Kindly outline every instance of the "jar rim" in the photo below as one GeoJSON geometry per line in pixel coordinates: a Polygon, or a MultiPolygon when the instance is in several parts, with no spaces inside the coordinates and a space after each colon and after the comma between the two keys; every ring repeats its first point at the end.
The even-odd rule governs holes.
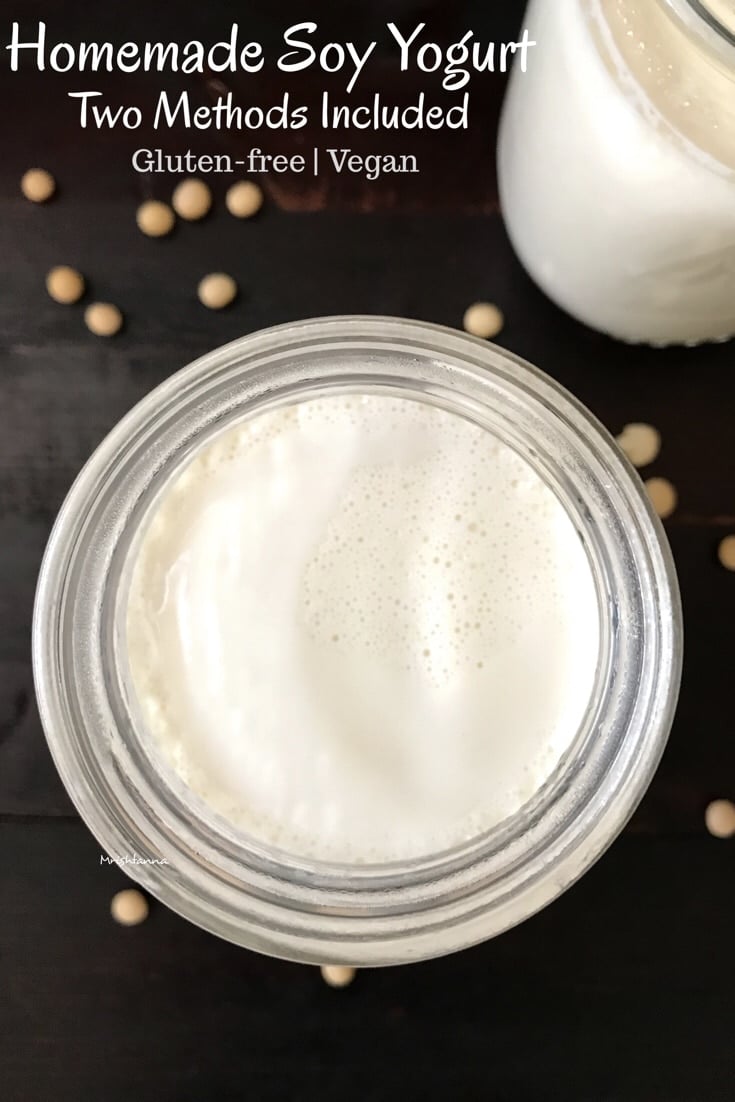
{"type": "Polygon", "coordinates": [[[729,26],[713,11],[707,0],[666,0],[680,18],[699,38],[729,61],[731,65],[735,65],[735,25],[729,26]]]}
{"type": "Polygon", "coordinates": [[[275,327],[241,338],[199,359],[153,390],[112,430],[78,476],[56,520],[39,577],[33,628],[34,672],[42,721],[57,768],[82,817],[112,858],[139,857],[132,876],[175,910],[214,933],[262,952],[316,963],[385,964],[439,955],[491,937],[535,912],[577,879],[621,830],[640,799],[660,758],[673,717],[681,669],[681,613],[676,576],[666,538],[635,473],[601,424],[558,383],[511,353],[445,327],[397,318],[356,316],[317,319],[275,327]],[[156,483],[214,432],[248,408],[325,387],[413,389],[417,396],[474,417],[495,418],[520,453],[533,451],[535,464],[546,463],[560,495],[566,493],[608,590],[608,627],[615,654],[606,671],[598,712],[590,715],[586,747],[508,823],[463,847],[421,860],[381,866],[329,867],[256,845],[243,848],[242,836],[197,810],[175,786],[166,789],[144,759],[116,680],[114,608],[127,546],[156,483]]]}

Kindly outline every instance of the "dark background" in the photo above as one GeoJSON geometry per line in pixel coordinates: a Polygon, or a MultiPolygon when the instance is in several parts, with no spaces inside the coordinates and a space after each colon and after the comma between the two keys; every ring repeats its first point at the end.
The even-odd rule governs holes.
{"type": "MultiPolygon", "coordinates": [[[[694,1102],[733,1099],[735,1067],[733,844],[708,837],[702,815],[710,798],[734,795],[733,684],[735,577],[716,564],[717,541],[735,528],[734,345],[661,351],[627,347],[592,332],[563,315],[530,283],[511,252],[497,208],[493,160],[501,75],[474,78],[470,133],[413,135],[394,147],[419,155],[421,175],[367,182],[347,177],[265,179],[267,205],[254,222],[235,222],[222,207],[227,177],[212,177],[216,208],[202,224],[180,224],[170,240],[145,240],[134,227],[134,208],[148,194],[168,198],[173,181],[135,176],[128,155],[138,145],[235,153],[257,144],[287,153],[299,149],[295,136],[81,132],[67,90],[99,87],[114,101],[146,105],[160,87],[189,87],[206,103],[212,92],[204,78],[56,76],[30,70],[11,75],[0,60],[0,835],[0,1098],[11,1100],[333,1099],[559,1099],[694,1102]],[[142,927],[121,929],[108,916],[110,896],[128,882],[120,870],[100,864],[100,848],[78,819],[53,770],[34,703],[29,647],[34,582],[53,517],[82,462],[121,415],[153,386],[202,352],[262,326],[315,315],[355,312],[407,315],[458,327],[466,306],[479,298],[498,302],[508,319],[498,342],[531,360],[574,390],[615,433],[629,420],[651,420],[663,433],[663,454],[648,472],[669,477],[679,489],[680,508],[667,525],[681,579],[688,640],[682,697],[669,748],[649,793],[624,834],[584,879],[544,912],[493,942],[444,960],[363,974],[343,993],[324,988],[317,970],[260,957],[210,937],[157,904],[142,927]],[[94,297],[115,301],[127,316],[124,332],[106,342],[83,328],[83,306],[58,307],[44,293],[44,273],[59,262],[80,267],[94,297]],[[195,300],[196,283],[210,269],[236,276],[241,296],[227,312],[208,312],[195,300]],[[43,208],[20,197],[19,176],[36,163],[54,172],[59,195],[43,208]]],[[[29,31],[44,17],[50,41],[221,38],[234,19],[268,44],[294,21],[319,21],[321,41],[379,38],[386,46],[352,96],[357,102],[379,87],[388,99],[409,102],[422,88],[442,101],[430,78],[398,73],[383,23],[393,18],[405,29],[426,18],[431,38],[448,41],[470,27],[485,39],[512,39],[521,20],[522,3],[385,3],[232,5],[64,4],[4,4],[0,33],[4,46],[14,17],[29,31]]],[[[270,103],[285,82],[272,73],[231,82],[239,101],[270,103]]],[[[397,140],[356,133],[339,140],[310,129],[302,140],[381,152],[397,140]]],[[[315,73],[287,85],[313,100],[325,82],[315,73]]]]}

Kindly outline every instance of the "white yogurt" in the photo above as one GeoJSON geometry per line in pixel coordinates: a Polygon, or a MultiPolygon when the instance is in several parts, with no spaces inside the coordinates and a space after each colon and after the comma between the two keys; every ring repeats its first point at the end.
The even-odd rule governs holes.
{"type": "MultiPolygon", "coordinates": [[[[735,334],[735,47],[728,48],[711,32],[711,49],[683,26],[662,0],[530,0],[525,23],[538,46],[526,74],[514,71],[504,109],[499,146],[499,173],[502,208],[513,245],[529,272],[552,299],[583,322],[623,339],[660,344],[724,339],[735,334]]],[[[722,20],[733,19],[733,0],[708,0],[722,20]]]]}
{"type": "Polygon", "coordinates": [[[341,395],[306,401],[258,415],[226,431],[201,450],[164,493],[135,551],[127,618],[127,646],[134,690],[156,746],[178,775],[218,813],[260,840],[302,855],[358,863],[406,858],[441,850],[494,826],[518,810],[550,776],[577,733],[592,691],[599,650],[599,614],[595,584],[579,534],[556,496],[521,457],[486,431],[457,416],[419,402],[384,396],[341,395]]]}

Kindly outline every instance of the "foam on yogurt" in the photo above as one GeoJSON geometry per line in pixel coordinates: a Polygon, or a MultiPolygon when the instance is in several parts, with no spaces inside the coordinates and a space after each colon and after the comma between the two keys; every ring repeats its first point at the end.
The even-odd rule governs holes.
{"type": "Polygon", "coordinates": [[[579,534],[561,502],[524,459],[483,428],[429,404],[393,396],[339,394],[272,409],[229,428],[198,451],[162,495],[135,549],[127,609],[127,649],[132,687],[157,753],[210,808],[260,841],[311,858],[359,863],[404,859],[445,849],[498,824],[517,811],[551,775],[579,729],[592,690],[599,650],[599,611],[593,576],[579,534]]]}

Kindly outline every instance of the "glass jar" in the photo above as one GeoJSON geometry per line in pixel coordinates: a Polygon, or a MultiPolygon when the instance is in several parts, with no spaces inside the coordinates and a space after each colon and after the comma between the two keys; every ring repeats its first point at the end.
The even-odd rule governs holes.
{"type": "Polygon", "coordinates": [[[682,641],[679,596],[668,544],[638,477],[600,424],[558,384],[508,352],[451,330],[401,319],[348,317],[314,320],[257,333],[213,352],[166,381],[133,409],[100,445],[73,485],[50,537],[37,591],[33,636],[35,677],[41,717],[57,768],[80,814],[106,851],[121,862],[146,889],[191,921],[240,945],[283,957],[314,963],[391,964],[444,954],[498,934],[542,907],[580,876],[624,826],[652,776],[668,735],[678,690],[682,641]],[[410,861],[352,866],[304,859],[258,842],[213,813],[157,757],[131,703],[124,662],[124,600],[133,543],[151,502],[194,451],[240,418],[286,402],[337,392],[390,394],[433,404],[473,421],[513,447],[550,485],[573,519],[588,555],[600,602],[601,646],[593,695],[573,744],[549,780],[514,817],[462,845],[410,861]]]}
{"type": "Polygon", "coordinates": [[[627,341],[661,344],[725,340],[735,331],[735,2],[722,0],[530,0],[525,22],[535,43],[526,73],[514,68],[502,114],[498,153],[501,204],[510,238],[522,263],[548,296],[580,321],[627,341]]]}

